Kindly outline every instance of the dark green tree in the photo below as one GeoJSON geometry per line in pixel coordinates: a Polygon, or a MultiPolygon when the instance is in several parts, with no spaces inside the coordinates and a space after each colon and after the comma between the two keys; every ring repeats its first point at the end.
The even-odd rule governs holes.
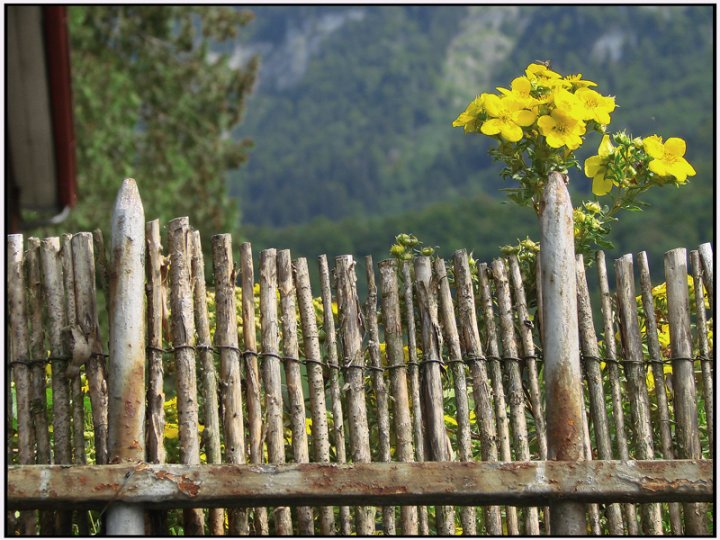
{"type": "Polygon", "coordinates": [[[116,191],[124,177],[133,177],[138,181],[147,219],[161,218],[161,222],[180,216],[189,216],[192,224],[208,235],[231,230],[238,222],[238,207],[228,196],[225,173],[239,167],[247,157],[250,140],[235,140],[229,134],[241,122],[245,99],[254,84],[258,62],[254,56],[239,66],[232,60],[233,44],[239,32],[253,17],[251,13],[228,6],[71,6],[69,16],[78,170],[79,204],[62,230],[90,230],[100,227],[107,235],[116,191]]]}

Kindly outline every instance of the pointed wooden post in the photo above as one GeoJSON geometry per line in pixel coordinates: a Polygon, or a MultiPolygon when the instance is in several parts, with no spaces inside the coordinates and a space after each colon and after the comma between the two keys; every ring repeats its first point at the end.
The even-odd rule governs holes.
{"type": "MultiPolygon", "coordinates": [[[[145,230],[144,213],[136,182],[132,179],[125,179],[118,193],[112,217],[112,257],[110,271],[110,351],[108,371],[108,458],[109,463],[142,462],[145,458],[144,422],[145,418],[145,366],[146,360],[145,337],[145,230]]],[[[108,535],[145,535],[143,508],[115,502],[108,508],[107,529],[108,535]]]]}
{"type": "MultiPolygon", "coordinates": [[[[572,206],[566,183],[567,178],[558,173],[550,173],[544,192],[541,216],[541,254],[543,305],[543,338],[547,400],[547,416],[548,460],[579,461],[583,459],[583,411],[582,378],[579,359],[579,347],[572,206]]],[[[576,502],[563,502],[551,505],[550,531],[552,535],[586,535],[585,506],[576,502]]]]}

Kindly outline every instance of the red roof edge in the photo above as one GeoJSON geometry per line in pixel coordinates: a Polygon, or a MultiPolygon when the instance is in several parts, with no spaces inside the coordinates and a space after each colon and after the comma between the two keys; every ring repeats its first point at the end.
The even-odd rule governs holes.
{"type": "Polygon", "coordinates": [[[70,52],[67,23],[67,11],[65,6],[47,5],[43,9],[43,18],[50,98],[58,189],[58,199],[62,208],[67,206],[74,207],[77,200],[75,141],[73,120],[71,78],[70,65],[70,52]]]}

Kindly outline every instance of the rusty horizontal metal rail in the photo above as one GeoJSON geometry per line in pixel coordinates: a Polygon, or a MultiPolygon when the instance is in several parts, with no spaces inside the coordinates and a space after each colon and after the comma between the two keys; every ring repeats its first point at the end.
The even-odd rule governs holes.
{"type": "Polygon", "coordinates": [[[109,502],[139,504],[146,508],[195,508],[199,507],[350,504],[355,505],[449,504],[456,505],[536,505],[567,500],[582,502],[705,502],[714,500],[713,460],[660,460],[656,461],[596,461],[574,462],[546,461],[516,462],[453,462],[255,465],[180,465],[158,464],[82,466],[52,465],[8,466],[6,505],[11,509],[76,508],[102,507],[109,502]]]}

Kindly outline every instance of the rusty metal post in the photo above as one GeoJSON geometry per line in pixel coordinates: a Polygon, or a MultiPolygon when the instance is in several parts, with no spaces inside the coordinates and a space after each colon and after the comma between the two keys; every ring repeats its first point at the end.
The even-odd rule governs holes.
{"type": "MultiPolygon", "coordinates": [[[[555,172],[550,174],[544,191],[541,217],[541,254],[543,305],[543,337],[547,407],[548,458],[552,460],[579,461],[583,459],[583,412],[582,377],[579,359],[579,346],[572,205],[566,185],[567,177],[555,172]]],[[[583,535],[587,533],[584,506],[577,502],[559,502],[551,505],[550,530],[551,535],[583,535]]]]}
{"type": "MultiPolygon", "coordinates": [[[[144,423],[145,419],[145,294],[144,286],[145,270],[145,234],[144,213],[136,182],[132,179],[125,179],[118,193],[112,217],[112,257],[110,283],[110,349],[108,376],[108,416],[109,420],[108,437],[109,463],[144,462],[145,452],[144,423]]],[[[143,508],[116,502],[108,508],[107,531],[109,535],[145,535],[143,508]]]]}

